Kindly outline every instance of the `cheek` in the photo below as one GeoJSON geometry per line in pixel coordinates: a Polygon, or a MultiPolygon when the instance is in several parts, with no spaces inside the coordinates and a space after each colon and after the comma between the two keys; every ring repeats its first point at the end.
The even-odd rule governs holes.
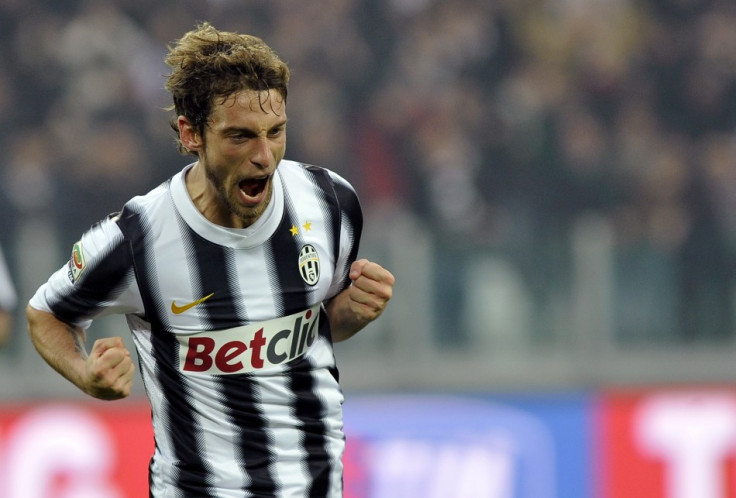
{"type": "Polygon", "coordinates": [[[244,155],[242,150],[237,147],[231,146],[224,146],[209,151],[209,156],[211,164],[216,168],[222,171],[222,174],[226,174],[227,171],[237,168],[238,164],[243,160],[244,155]]]}
{"type": "Polygon", "coordinates": [[[285,156],[285,152],[286,146],[285,140],[282,141],[282,142],[278,144],[271,148],[272,154],[274,158],[275,158],[277,163],[285,156]]]}

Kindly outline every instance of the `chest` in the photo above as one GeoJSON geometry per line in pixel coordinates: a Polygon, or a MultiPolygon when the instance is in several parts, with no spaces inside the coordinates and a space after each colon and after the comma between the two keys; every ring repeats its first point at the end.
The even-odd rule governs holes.
{"type": "Polygon", "coordinates": [[[300,312],[325,300],[334,278],[335,259],[330,241],[317,233],[295,236],[287,231],[285,236],[276,235],[264,244],[249,248],[229,248],[194,237],[188,241],[181,240],[155,252],[160,255],[155,267],[158,308],[169,329],[185,333],[203,330],[215,330],[268,320],[300,312]]]}

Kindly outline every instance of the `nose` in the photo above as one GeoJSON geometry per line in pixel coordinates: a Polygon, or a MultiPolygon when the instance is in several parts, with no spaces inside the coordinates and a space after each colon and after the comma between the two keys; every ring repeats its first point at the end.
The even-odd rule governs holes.
{"type": "Polygon", "coordinates": [[[262,169],[268,168],[273,161],[274,156],[271,150],[269,142],[266,137],[257,137],[254,141],[254,146],[251,157],[252,163],[262,169]]]}

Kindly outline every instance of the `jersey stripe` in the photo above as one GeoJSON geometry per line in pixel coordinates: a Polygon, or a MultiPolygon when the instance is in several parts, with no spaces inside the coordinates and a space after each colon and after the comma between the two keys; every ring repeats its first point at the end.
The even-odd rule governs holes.
{"type": "Polygon", "coordinates": [[[307,465],[312,482],[309,492],[310,497],[318,498],[326,496],[330,485],[330,461],[325,442],[325,428],[322,418],[322,406],[314,391],[315,384],[310,372],[306,371],[298,371],[290,370],[289,375],[289,386],[294,394],[294,410],[296,417],[300,422],[302,438],[302,443],[307,454],[307,465]]]}
{"type": "Polygon", "coordinates": [[[288,193],[285,188],[285,212],[280,224],[271,238],[266,245],[267,255],[267,265],[273,282],[272,286],[280,288],[282,292],[277,301],[277,310],[280,314],[289,315],[306,309],[309,305],[306,297],[307,289],[306,284],[302,278],[297,265],[299,250],[297,243],[297,238],[291,235],[290,228],[300,224],[294,213],[292,202],[288,193]]]}
{"type": "Polygon", "coordinates": [[[345,181],[340,178],[336,179],[333,174],[334,184],[334,189],[340,208],[342,215],[341,223],[344,228],[343,232],[350,242],[351,249],[347,259],[347,265],[343,268],[344,274],[344,284],[349,285],[350,281],[348,276],[350,263],[357,258],[363,225],[363,220],[361,208],[353,190],[345,181]]]}
{"type": "Polygon", "coordinates": [[[239,463],[243,472],[248,477],[248,481],[243,490],[253,496],[277,496],[278,488],[275,479],[273,468],[275,458],[271,451],[271,443],[267,423],[260,407],[260,399],[254,382],[245,375],[224,376],[218,381],[221,385],[224,400],[230,420],[240,428],[235,440],[239,453],[239,463]]]}
{"type": "MultiPolygon", "coordinates": [[[[132,264],[127,245],[122,237],[115,240],[99,254],[93,261],[89,261],[79,280],[75,283],[74,292],[58,295],[51,303],[56,315],[63,320],[69,322],[78,321],[80,317],[87,318],[93,317],[106,301],[113,299],[116,294],[120,292],[125,281],[132,276],[131,270],[132,264]],[[100,266],[106,267],[108,271],[103,275],[95,272],[95,268],[100,266]],[[76,299],[80,294],[84,295],[85,301],[76,299]],[[89,307],[89,300],[95,301],[96,305],[89,307]],[[100,283],[101,278],[106,280],[100,283]]],[[[92,228],[98,230],[99,226],[92,228]]]]}
{"type": "Polygon", "coordinates": [[[311,166],[306,166],[306,170],[311,174],[312,178],[322,195],[320,195],[320,204],[324,213],[324,216],[329,222],[331,229],[328,233],[328,240],[332,249],[332,254],[337,255],[339,254],[340,235],[341,231],[339,210],[340,208],[336,201],[337,196],[327,173],[324,169],[311,166]],[[328,193],[334,195],[327,195],[328,193]]]}
{"type": "Polygon", "coordinates": [[[232,278],[237,274],[232,262],[232,257],[228,255],[232,250],[223,247],[209,242],[197,236],[188,227],[184,230],[183,238],[187,248],[193,290],[198,295],[203,296],[213,294],[212,298],[201,303],[197,308],[204,323],[204,329],[215,330],[230,328],[242,324],[245,318],[240,311],[242,307],[238,306],[231,296],[238,296],[237,285],[232,282],[232,278]]]}
{"type": "MultiPolygon", "coordinates": [[[[324,472],[324,463],[329,459],[326,448],[324,424],[320,421],[323,411],[319,400],[314,392],[314,385],[310,371],[302,369],[296,371],[293,367],[288,370],[288,383],[293,393],[293,410],[302,430],[302,444],[307,456],[306,463],[312,484],[309,496],[325,496],[329,485],[329,475],[324,472]]],[[[288,263],[297,261],[299,250],[294,238],[287,237],[288,232],[287,227],[299,222],[295,220],[293,203],[288,187],[285,191],[285,223],[277,230],[275,238],[278,241],[271,245],[275,254],[275,265],[279,288],[292,290],[283,294],[285,313],[307,308],[308,304],[304,299],[304,292],[297,292],[296,289],[306,289],[306,285],[299,272],[293,270],[297,265],[288,263]]],[[[320,333],[327,327],[322,326],[320,333]]],[[[328,324],[324,319],[323,324],[328,324]]]]}
{"type": "MultiPolygon", "coordinates": [[[[247,375],[221,376],[217,381],[222,394],[222,400],[226,414],[232,426],[237,428],[234,437],[236,443],[237,459],[242,474],[248,476],[248,483],[244,485],[244,491],[254,496],[274,496],[277,489],[271,468],[273,459],[267,439],[266,423],[260,407],[253,381],[247,375]]],[[[235,326],[245,321],[231,296],[238,295],[230,276],[237,274],[228,255],[231,250],[209,242],[188,231],[186,240],[191,249],[190,255],[193,261],[193,274],[198,284],[194,286],[201,295],[214,293],[214,298],[202,303],[200,310],[205,329],[223,329],[235,326]]]]}
{"type": "MultiPolygon", "coordinates": [[[[177,396],[165,396],[159,415],[163,425],[154,433],[166,436],[174,451],[176,462],[171,470],[177,487],[188,495],[210,498],[214,496],[206,486],[210,472],[202,457],[203,453],[191,403],[191,396],[181,374],[176,370],[157,364],[156,373],[156,381],[166,393],[182,393],[177,396]]],[[[152,251],[154,244],[150,242],[150,223],[143,217],[134,213],[129,209],[124,209],[118,223],[131,241],[137,266],[142,270],[138,272],[138,281],[148,320],[151,324],[151,343],[157,363],[164,362],[175,365],[177,361],[176,338],[166,329],[162,311],[167,308],[160,300],[160,292],[153,276],[157,274],[156,269],[156,253],[152,251]]]]}

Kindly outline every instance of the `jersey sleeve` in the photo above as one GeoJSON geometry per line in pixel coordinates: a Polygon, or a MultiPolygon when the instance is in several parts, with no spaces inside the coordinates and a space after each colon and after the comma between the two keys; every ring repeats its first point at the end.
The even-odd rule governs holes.
{"type": "Polygon", "coordinates": [[[331,284],[327,298],[330,299],[350,285],[349,271],[350,267],[357,257],[362,233],[363,223],[362,209],[356,191],[346,180],[336,173],[329,171],[330,176],[339,207],[340,217],[339,250],[336,261],[334,278],[331,284]]]}
{"type": "Polygon", "coordinates": [[[143,313],[142,301],[135,280],[135,275],[130,247],[115,221],[115,216],[110,216],[89,229],[73,247],[67,264],[55,272],[36,292],[29,303],[34,308],[52,313],[58,318],[67,323],[87,328],[94,318],[117,313],[143,313]]]}

